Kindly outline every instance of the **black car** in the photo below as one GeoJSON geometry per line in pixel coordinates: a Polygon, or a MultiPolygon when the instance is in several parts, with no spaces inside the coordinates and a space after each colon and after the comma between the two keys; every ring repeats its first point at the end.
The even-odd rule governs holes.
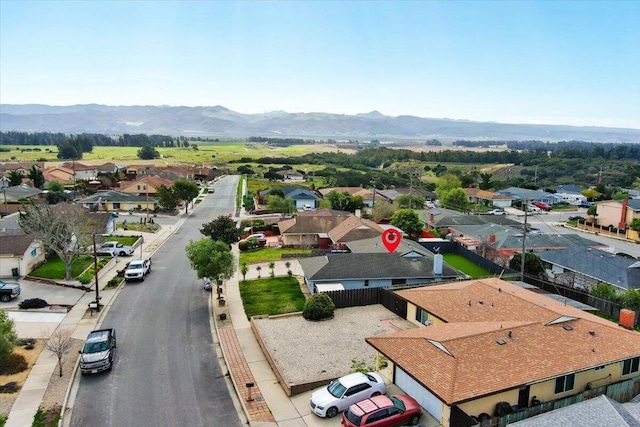
{"type": "Polygon", "coordinates": [[[574,216],[569,216],[568,219],[570,221],[578,221],[586,219],[583,216],[579,215],[572,215],[574,216]]]}

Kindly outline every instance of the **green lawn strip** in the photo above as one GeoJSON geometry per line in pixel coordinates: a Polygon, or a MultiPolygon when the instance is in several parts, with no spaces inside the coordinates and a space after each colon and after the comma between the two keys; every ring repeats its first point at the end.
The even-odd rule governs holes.
{"type": "MultiPolygon", "coordinates": [[[[61,280],[65,278],[65,264],[56,256],[50,258],[47,262],[37,269],[30,273],[31,276],[51,279],[54,280],[61,280]]],[[[82,256],[73,263],[71,269],[72,277],[78,276],[93,264],[93,257],[89,256],[82,256]]]]}
{"type": "Polygon", "coordinates": [[[240,252],[240,265],[244,262],[248,264],[281,260],[283,254],[306,254],[311,253],[311,249],[282,248],[264,248],[253,251],[240,252]]]}
{"type": "Polygon", "coordinates": [[[293,277],[279,277],[275,278],[265,278],[240,282],[240,292],[245,312],[248,318],[258,315],[275,315],[302,311],[304,307],[305,298],[301,291],[297,278],[293,277]]]}
{"type": "Polygon", "coordinates": [[[476,265],[462,256],[457,254],[445,254],[443,256],[445,262],[460,271],[474,278],[491,277],[492,273],[476,265]]]}
{"type": "MultiPolygon", "coordinates": [[[[140,237],[138,236],[110,236],[104,239],[104,241],[116,241],[126,246],[133,246],[140,237]]],[[[127,224],[129,225],[138,224],[136,223],[130,223],[132,224],[127,224]]]]}

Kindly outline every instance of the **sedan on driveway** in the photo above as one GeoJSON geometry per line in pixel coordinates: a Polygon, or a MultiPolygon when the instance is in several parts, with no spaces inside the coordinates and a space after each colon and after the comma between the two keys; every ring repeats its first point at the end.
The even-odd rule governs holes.
{"type": "Polygon", "coordinates": [[[350,406],[342,415],[341,426],[346,427],[396,427],[404,425],[416,425],[422,414],[422,409],[416,400],[407,395],[394,395],[390,396],[378,396],[364,400],[350,406]]]}
{"type": "Polygon", "coordinates": [[[367,398],[380,395],[386,393],[386,386],[381,376],[376,373],[371,372],[367,373],[355,373],[344,376],[333,381],[327,386],[321,388],[313,392],[311,397],[310,404],[313,413],[321,417],[331,418],[343,411],[353,404],[367,398]]]}
{"type": "Polygon", "coordinates": [[[498,209],[494,209],[487,212],[488,215],[506,215],[506,213],[504,210],[498,209]]]}

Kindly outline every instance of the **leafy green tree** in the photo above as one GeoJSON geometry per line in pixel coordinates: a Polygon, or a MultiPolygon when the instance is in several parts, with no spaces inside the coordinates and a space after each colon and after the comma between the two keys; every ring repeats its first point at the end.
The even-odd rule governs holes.
{"type": "Polygon", "coordinates": [[[77,140],[69,139],[65,141],[58,144],[58,151],[57,158],[62,159],[76,159],[74,160],[82,159],[83,155],[82,145],[77,140]]]}
{"type": "Polygon", "coordinates": [[[613,193],[612,198],[614,200],[621,200],[629,198],[629,194],[626,192],[621,191],[617,191],[613,193]]]}
{"type": "Polygon", "coordinates": [[[632,288],[624,292],[621,298],[622,305],[626,308],[633,310],[637,312],[640,311],[640,290],[632,288]]]}
{"type": "Polygon", "coordinates": [[[590,216],[595,216],[597,213],[597,205],[595,204],[591,206],[587,209],[587,214],[590,216]]]}
{"type": "Polygon", "coordinates": [[[588,198],[587,199],[592,201],[597,199],[602,195],[597,190],[593,189],[586,189],[581,192],[581,194],[588,198]]]}
{"type": "Polygon", "coordinates": [[[275,187],[272,187],[270,192],[269,193],[270,196],[276,196],[284,198],[285,196],[284,191],[281,187],[277,186],[273,186],[275,187]]]}
{"type": "MultiPolygon", "coordinates": [[[[524,272],[531,276],[540,277],[545,275],[544,267],[539,257],[533,253],[527,252],[525,256],[525,265],[524,272]]],[[[519,253],[515,253],[509,262],[509,268],[517,271],[521,271],[521,253],[517,252],[519,253]]]]}
{"type": "Polygon", "coordinates": [[[17,339],[17,335],[15,330],[15,326],[13,320],[9,318],[8,313],[4,310],[0,310],[0,362],[5,360],[12,352],[17,339]]]}
{"type": "Polygon", "coordinates": [[[160,158],[160,153],[153,147],[149,145],[144,146],[138,150],[137,154],[138,158],[145,160],[150,160],[158,158],[160,158]]]}
{"type": "Polygon", "coordinates": [[[425,224],[420,218],[418,214],[412,209],[398,209],[392,216],[390,222],[393,225],[399,228],[411,236],[415,235],[419,235],[423,228],[425,224]]]}
{"type": "Polygon", "coordinates": [[[156,199],[158,200],[158,204],[163,208],[167,210],[173,210],[177,207],[178,199],[171,188],[167,188],[165,185],[161,185],[156,192],[156,199]]]}
{"type": "Polygon", "coordinates": [[[397,209],[396,206],[385,200],[381,200],[377,199],[372,209],[372,221],[378,222],[384,219],[390,219],[391,217],[397,209]]]}
{"type": "Polygon", "coordinates": [[[283,214],[290,214],[295,212],[295,208],[294,201],[290,199],[287,199],[282,197],[270,195],[267,200],[267,205],[268,209],[272,212],[279,212],[283,214]]]}
{"type": "Polygon", "coordinates": [[[13,171],[10,171],[8,179],[9,179],[9,186],[16,186],[21,184],[22,182],[23,176],[20,172],[16,170],[11,170],[13,171]]]}
{"type": "Polygon", "coordinates": [[[481,190],[489,190],[493,188],[493,184],[494,184],[491,179],[492,178],[492,174],[488,173],[480,173],[479,176],[480,180],[479,185],[478,185],[481,190]]]}
{"type": "Polygon", "coordinates": [[[461,211],[465,211],[469,208],[469,204],[467,195],[463,189],[458,188],[446,192],[440,200],[443,206],[447,208],[461,211]]]}
{"type": "Polygon", "coordinates": [[[192,268],[196,270],[198,279],[206,277],[216,282],[230,279],[234,273],[235,267],[234,258],[226,243],[219,241],[215,241],[208,238],[203,238],[196,241],[190,240],[185,249],[188,258],[192,268]]]}
{"type": "Polygon", "coordinates": [[[47,189],[48,191],[46,196],[48,204],[56,204],[66,200],[65,187],[60,183],[56,181],[53,181],[48,184],[47,189]]]}
{"type": "Polygon", "coordinates": [[[361,196],[353,196],[346,192],[339,193],[335,191],[331,191],[331,192],[327,194],[326,198],[330,203],[331,209],[339,210],[344,211],[354,212],[358,209],[364,208],[364,202],[361,196]]]}
{"type": "Polygon", "coordinates": [[[199,193],[199,189],[197,185],[192,182],[184,180],[178,180],[173,183],[172,190],[176,197],[185,202],[185,213],[188,213],[188,206],[191,201],[197,197],[199,193]]]}
{"type": "Polygon", "coordinates": [[[209,222],[204,224],[200,231],[204,235],[214,240],[222,241],[229,245],[238,241],[239,237],[239,230],[237,227],[237,222],[225,215],[221,215],[209,222]]]}
{"type": "Polygon", "coordinates": [[[600,283],[589,288],[590,293],[598,297],[616,302],[620,302],[621,296],[617,289],[613,285],[606,283],[600,283]]]}
{"type": "Polygon", "coordinates": [[[631,223],[630,226],[630,227],[632,230],[640,232],[640,218],[634,218],[631,223]]]}
{"type": "Polygon", "coordinates": [[[399,208],[422,209],[426,201],[425,197],[418,195],[404,194],[397,197],[393,202],[398,205],[399,208]]]}
{"type": "Polygon", "coordinates": [[[42,170],[38,168],[34,165],[32,165],[28,172],[28,176],[31,180],[35,188],[42,188],[45,182],[45,181],[42,170]]]}
{"type": "Polygon", "coordinates": [[[307,320],[312,320],[317,321],[332,318],[335,310],[335,304],[327,294],[323,293],[316,293],[306,300],[302,315],[307,320]]]}

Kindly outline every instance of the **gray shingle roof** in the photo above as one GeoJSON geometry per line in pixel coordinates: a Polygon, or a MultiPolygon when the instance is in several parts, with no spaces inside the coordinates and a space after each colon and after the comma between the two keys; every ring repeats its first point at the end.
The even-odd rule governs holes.
{"type": "MultiPolygon", "coordinates": [[[[510,424],[510,426],[517,427],[555,427],[559,426],[568,427],[640,427],[640,419],[627,410],[624,406],[630,404],[621,405],[603,394],[595,398],[591,399],[548,412],[528,419],[510,424]]],[[[630,405],[640,405],[637,402],[630,405]]]]}
{"type": "Polygon", "coordinates": [[[603,282],[629,289],[630,285],[628,281],[627,269],[633,265],[638,263],[637,260],[620,256],[599,250],[591,250],[583,246],[570,246],[565,249],[553,251],[545,251],[538,254],[542,260],[597,279],[603,282]]]}
{"type": "MultiPolygon", "coordinates": [[[[323,280],[330,280],[335,281],[355,279],[427,279],[434,278],[433,267],[433,255],[428,254],[420,258],[405,258],[399,253],[340,253],[320,257],[302,258],[299,261],[307,279],[316,281],[323,280]]],[[[463,275],[444,263],[442,278],[449,278],[460,277],[463,275]]]]}

